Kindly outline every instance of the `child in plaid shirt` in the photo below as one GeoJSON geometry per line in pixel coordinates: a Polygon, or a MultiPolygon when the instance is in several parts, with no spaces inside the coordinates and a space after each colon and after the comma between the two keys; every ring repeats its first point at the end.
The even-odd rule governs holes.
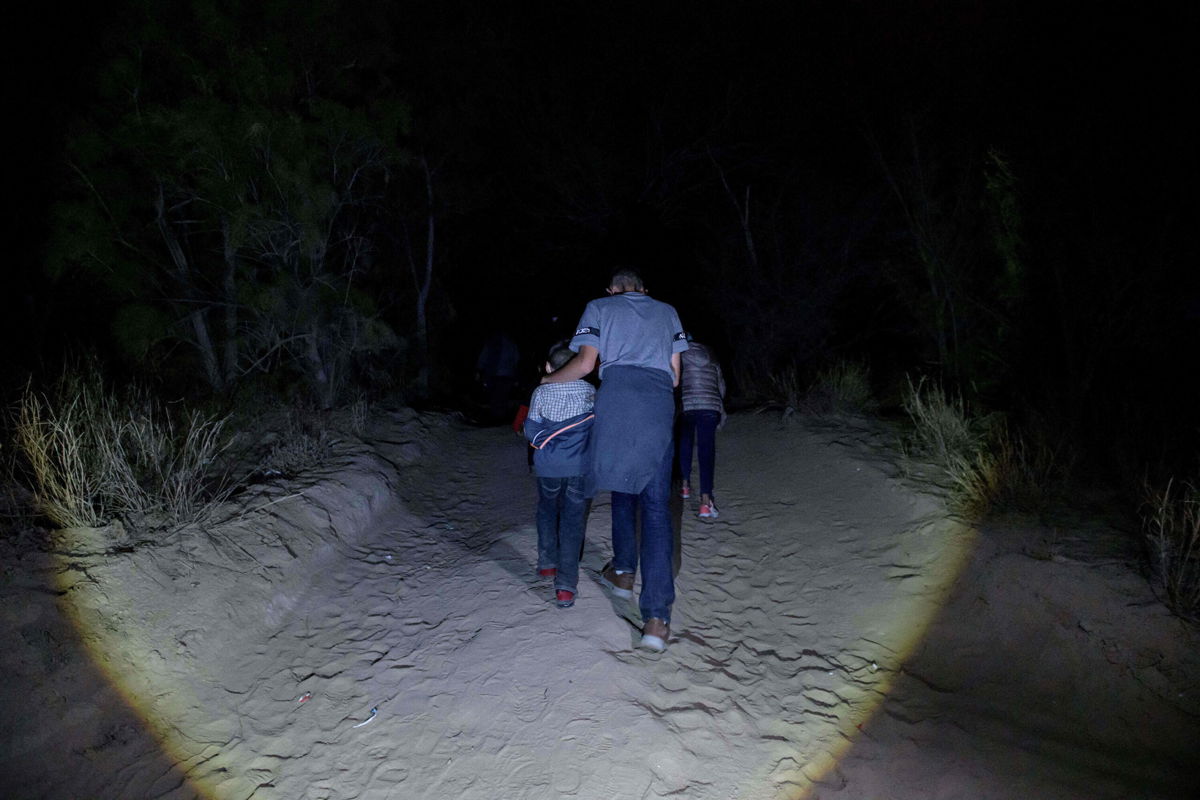
{"type": "MultiPolygon", "coordinates": [[[[537,521],[538,539],[538,576],[553,578],[556,602],[561,609],[573,606],[577,590],[579,563],[584,538],[587,475],[590,468],[590,442],[595,390],[591,384],[582,379],[568,382],[538,385],[532,396],[524,426],[525,434],[534,449],[534,466],[538,487],[537,521]]],[[[551,349],[545,368],[547,374],[559,368],[575,355],[564,343],[558,343],[551,349]]]]}

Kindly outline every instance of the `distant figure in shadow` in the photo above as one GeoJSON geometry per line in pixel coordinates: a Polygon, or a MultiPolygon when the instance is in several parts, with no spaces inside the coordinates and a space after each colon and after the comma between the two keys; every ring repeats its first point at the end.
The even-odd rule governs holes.
{"type": "Polygon", "coordinates": [[[687,500],[692,494],[690,479],[692,471],[693,447],[698,451],[700,482],[700,501],[698,516],[705,519],[714,519],[720,516],[714,498],[715,448],[715,433],[723,425],[726,415],[723,403],[726,387],[720,365],[708,347],[696,341],[688,333],[689,349],[682,354],[680,388],[682,410],[677,440],[678,462],[682,479],[680,495],[687,500]]]}
{"type": "Polygon", "coordinates": [[[507,333],[501,331],[493,334],[487,339],[477,359],[475,377],[483,390],[489,421],[495,423],[511,418],[511,413],[515,408],[513,397],[517,381],[520,353],[518,346],[507,333]]]}
{"type": "MultiPolygon", "coordinates": [[[[524,424],[525,434],[531,444],[538,489],[537,520],[538,544],[538,576],[553,578],[557,607],[566,609],[574,604],[577,591],[579,563],[584,537],[588,475],[591,461],[590,446],[595,390],[591,384],[583,380],[540,385],[534,390],[524,424]]],[[[564,365],[575,356],[564,341],[551,348],[545,367],[547,375],[564,365]]]]}

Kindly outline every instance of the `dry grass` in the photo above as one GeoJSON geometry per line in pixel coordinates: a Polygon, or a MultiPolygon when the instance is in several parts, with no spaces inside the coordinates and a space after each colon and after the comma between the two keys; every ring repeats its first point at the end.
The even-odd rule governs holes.
{"type": "Polygon", "coordinates": [[[785,417],[799,410],[804,396],[804,388],[797,371],[794,366],[788,366],[770,375],[766,392],[770,401],[783,407],[785,417]]]}
{"type": "Polygon", "coordinates": [[[1043,511],[1070,474],[1074,462],[1065,446],[1051,443],[1045,436],[1024,435],[1012,430],[1002,417],[972,418],[961,398],[948,396],[940,387],[928,385],[923,380],[914,385],[910,379],[904,400],[904,406],[914,424],[912,448],[941,470],[951,491],[955,510],[971,519],[978,519],[990,512],[1006,510],[1043,511]]]}
{"type": "Polygon", "coordinates": [[[159,514],[174,524],[200,519],[222,497],[226,486],[214,464],[228,442],[223,434],[224,420],[193,413],[175,416],[140,390],[131,390],[121,399],[106,390],[95,365],[87,365],[65,375],[48,395],[40,395],[28,387],[18,406],[15,436],[39,512],[61,527],[102,525],[112,518],[130,514],[159,514]]]}
{"type": "Polygon", "coordinates": [[[948,472],[954,488],[959,509],[970,517],[979,518],[989,512],[1011,510],[1043,512],[1068,479],[1074,460],[1063,445],[1053,445],[1043,437],[1031,437],[1012,432],[1005,420],[999,419],[991,425],[973,458],[958,457],[953,460],[948,472]]]}
{"type": "Polygon", "coordinates": [[[962,398],[949,395],[939,386],[929,383],[923,378],[914,384],[910,377],[904,394],[903,406],[914,424],[913,442],[914,449],[947,472],[973,462],[982,444],[982,438],[977,425],[972,423],[962,398]]]}
{"type": "Polygon", "coordinates": [[[371,410],[371,406],[368,400],[362,397],[358,397],[350,406],[349,411],[349,418],[350,432],[357,437],[362,438],[366,435],[370,420],[371,410]]]}
{"type": "Polygon", "coordinates": [[[808,388],[804,399],[805,411],[817,414],[862,414],[874,411],[877,407],[871,387],[869,368],[865,365],[857,362],[839,362],[821,370],[808,388]]]}
{"type": "Polygon", "coordinates": [[[370,401],[365,397],[361,395],[337,411],[335,428],[344,433],[360,439],[365,438],[370,422],[372,410],[370,401]]]}
{"type": "Polygon", "coordinates": [[[1200,492],[1194,484],[1186,483],[1178,487],[1172,479],[1162,491],[1147,485],[1144,521],[1144,530],[1154,577],[1162,588],[1167,606],[1182,617],[1194,620],[1200,618],[1200,492]]]}
{"type": "Polygon", "coordinates": [[[747,376],[740,377],[739,386],[757,388],[757,394],[768,406],[781,408],[785,419],[795,413],[810,414],[857,414],[871,412],[877,407],[871,390],[868,367],[855,362],[841,362],[820,371],[812,382],[806,386],[796,366],[790,365],[769,375],[764,383],[761,379],[749,380],[747,376]]]}
{"type": "MultiPolygon", "coordinates": [[[[329,415],[310,405],[299,403],[287,409],[286,427],[279,441],[274,444],[264,460],[260,471],[280,473],[289,476],[300,474],[320,466],[326,462],[332,452],[334,436],[329,415]]],[[[362,424],[365,430],[365,417],[362,424]]]]}
{"type": "Polygon", "coordinates": [[[33,482],[35,506],[55,524],[64,527],[98,526],[103,520],[98,501],[106,492],[106,475],[99,466],[94,443],[96,437],[87,435],[85,421],[90,410],[78,399],[52,412],[48,403],[28,389],[20,402],[16,430],[16,444],[23,454],[33,482]]]}
{"type": "Polygon", "coordinates": [[[178,424],[165,414],[155,416],[150,413],[134,416],[128,420],[123,441],[128,443],[128,453],[116,453],[117,459],[137,464],[132,476],[142,488],[138,510],[145,512],[165,511],[175,520],[199,519],[211,505],[214,497],[208,486],[207,478],[211,474],[214,461],[229,442],[224,433],[224,420],[207,417],[196,411],[184,415],[178,424]]]}

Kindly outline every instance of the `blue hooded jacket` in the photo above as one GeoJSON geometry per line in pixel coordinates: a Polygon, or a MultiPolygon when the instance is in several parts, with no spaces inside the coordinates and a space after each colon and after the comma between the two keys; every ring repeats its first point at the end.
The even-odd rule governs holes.
{"type": "Polygon", "coordinates": [[[560,421],[525,419],[524,434],[535,449],[534,466],[536,475],[541,478],[577,477],[587,475],[591,464],[591,431],[595,414],[591,411],[560,421]]]}

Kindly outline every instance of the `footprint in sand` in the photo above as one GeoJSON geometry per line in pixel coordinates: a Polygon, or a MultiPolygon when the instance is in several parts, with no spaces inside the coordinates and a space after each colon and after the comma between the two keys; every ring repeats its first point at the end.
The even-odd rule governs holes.
{"type": "Polygon", "coordinates": [[[389,762],[380,763],[370,772],[370,784],[400,784],[408,778],[410,771],[408,767],[394,760],[389,762]]]}
{"type": "Polygon", "coordinates": [[[514,686],[506,692],[505,706],[512,709],[513,714],[520,722],[529,723],[537,721],[544,715],[547,705],[547,689],[543,687],[522,687],[514,686]]]}

